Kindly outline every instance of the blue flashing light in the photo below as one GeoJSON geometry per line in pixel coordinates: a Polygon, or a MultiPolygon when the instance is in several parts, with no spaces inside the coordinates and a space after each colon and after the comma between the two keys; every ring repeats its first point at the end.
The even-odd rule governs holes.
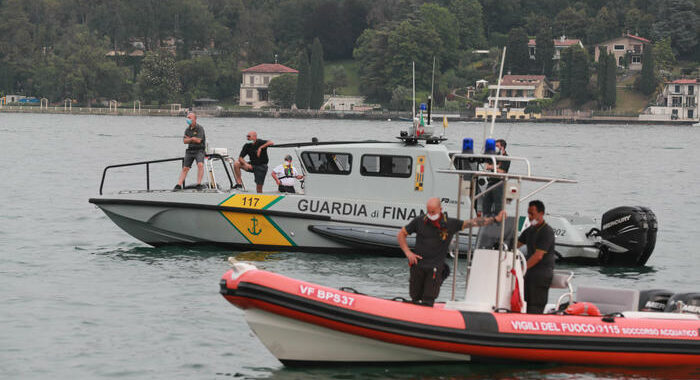
{"type": "Polygon", "coordinates": [[[495,139],[489,138],[485,141],[484,153],[487,154],[494,154],[496,150],[496,148],[495,139]]]}
{"type": "Polygon", "coordinates": [[[425,103],[421,103],[420,106],[420,110],[423,111],[427,110],[427,107],[425,103]]]}
{"type": "Polygon", "coordinates": [[[473,153],[474,146],[474,142],[472,138],[463,138],[462,151],[462,153],[473,153]]]}

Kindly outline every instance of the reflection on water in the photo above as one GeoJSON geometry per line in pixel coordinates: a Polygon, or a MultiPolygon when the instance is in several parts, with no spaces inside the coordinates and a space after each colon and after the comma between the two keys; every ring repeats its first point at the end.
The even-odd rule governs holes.
{"type": "Polygon", "coordinates": [[[275,251],[244,251],[246,252],[241,252],[234,255],[232,257],[239,261],[249,261],[262,262],[272,260],[280,260],[284,258],[283,256],[288,254],[284,253],[275,251]]]}

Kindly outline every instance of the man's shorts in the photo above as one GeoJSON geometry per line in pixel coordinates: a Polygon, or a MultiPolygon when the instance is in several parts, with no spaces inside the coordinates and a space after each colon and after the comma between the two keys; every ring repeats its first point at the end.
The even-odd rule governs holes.
{"type": "Polygon", "coordinates": [[[191,167],[195,159],[198,163],[202,162],[203,164],[205,155],[203,150],[192,151],[186,150],[184,158],[183,167],[191,167]]]}
{"type": "Polygon", "coordinates": [[[248,170],[246,169],[247,172],[252,172],[254,175],[254,180],[257,185],[263,185],[265,180],[266,174],[267,176],[268,166],[264,164],[262,165],[254,165],[252,166],[253,170],[248,170]]]}

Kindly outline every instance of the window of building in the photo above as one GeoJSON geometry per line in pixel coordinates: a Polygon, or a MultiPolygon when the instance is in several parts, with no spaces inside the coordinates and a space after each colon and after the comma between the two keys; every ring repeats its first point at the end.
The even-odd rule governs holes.
{"type": "Polygon", "coordinates": [[[676,93],[680,93],[680,85],[675,85],[674,88],[674,92],[676,93]]]}
{"type": "Polygon", "coordinates": [[[686,98],[686,107],[694,107],[695,105],[695,97],[693,96],[689,96],[687,97],[686,98]]]}
{"type": "Polygon", "coordinates": [[[253,90],[251,89],[247,89],[246,92],[246,98],[251,99],[253,98],[253,90]]]}
{"type": "Polygon", "coordinates": [[[694,95],[694,87],[693,85],[689,85],[688,88],[688,95],[694,95]]]}
{"type": "Polygon", "coordinates": [[[249,79],[249,83],[250,85],[254,85],[255,81],[254,82],[254,77],[253,75],[249,75],[248,77],[249,79]]]}
{"type": "Polygon", "coordinates": [[[261,90],[258,90],[258,95],[259,101],[268,101],[268,91],[266,90],[261,90]]]}
{"type": "Polygon", "coordinates": [[[678,96],[674,96],[673,98],[672,96],[672,107],[680,107],[682,103],[682,97],[678,96]]]}
{"type": "Polygon", "coordinates": [[[614,45],[614,50],[625,50],[625,49],[624,45],[614,45]]]}
{"type": "Polygon", "coordinates": [[[268,85],[270,80],[270,77],[268,76],[264,76],[263,79],[263,83],[266,85],[268,85]]]}
{"type": "Polygon", "coordinates": [[[301,156],[304,165],[307,171],[311,173],[328,174],[347,175],[351,173],[352,155],[345,153],[323,152],[303,152],[301,156]]]}
{"type": "Polygon", "coordinates": [[[688,110],[687,115],[688,113],[688,119],[693,119],[694,117],[694,110],[688,110]]]}
{"type": "Polygon", "coordinates": [[[641,64],[641,56],[636,56],[636,55],[631,57],[631,63],[634,64],[641,64]]]}
{"type": "Polygon", "coordinates": [[[517,90],[516,93],[516,95],[514,96],[518,97],[522,97],[523,95],[523,90],[517,90]]]}
{"type": "Polygon", "coordinates": [[[399,177],[406,178],[412,176],[412,158],[408,156],[375,155],[374,155],[363,155],[361,161],[361,175],[366,176],[395,177],[399,177]]]}
{"type": "Polygon", "coordinates": [[[636,53],[641,53],[641,45],[637,44],[635,45],[633,45],[633,51],[636,53]]]}

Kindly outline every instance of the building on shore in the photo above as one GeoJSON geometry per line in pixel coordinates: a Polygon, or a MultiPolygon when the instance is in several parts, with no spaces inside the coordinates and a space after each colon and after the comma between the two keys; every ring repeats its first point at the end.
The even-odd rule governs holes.
{"type": "Polygon", "coordinates": [[[649,40],[641,37],[625,33],[621,37],[598,44],[595,49],[595,62],[599,61],[600,51],[599,47],[605,47],[607,52],[613,52],[618,67],[627,67],[631,70],[640,71],[642,68],[642,57],[645,47],[651,43],[649,40]]]}
{"type": "MultiPolygon", "coordinates": [[[[500,90],[496,114],[496,118],[516,119],[537,118],[541,118],[541,113],[534,113],[526,114],[525,110],[529,102],[539,99],[543,99],[552,98],[554,91],[550,83],[544,75],[505,75],[501,80],[500,90]]],[[[475,116],[480,119],[493,117],[497,85],[492,83],[488,88],[490,92],[487,103],[482,107],[477,107],[475,111],[475,116]]]]}
{"type": "Polygon", "coordinates": [[[242,82],[240,86],[240,92],[239,105],[244,106],[251,106],[255,108],[270,106],[268,86],[271,79],[284,74],[298,74],[298,71],[283,65],[275,63],[276,64],[262,64],[245,69],[241,71],[242,75],[242,82]]]}
{"type": "MultiPolygon", "coordinates": [[[[552,59],[554,61],[553,66],[554,70],[558,70],[560,66],[561,55],[563,50],[572,46],[578,45],[582,48],[584,47],[580,39],[568,39],[564,34],[559,38],[553,40],[555,50],[552,59]]],[[[528,43],[528,48],[531,61],[536,59],[536,39],[530,39],[528,43]]]]}
{"type": "Polygon", "coordinates": [[[700,89],[700,81],[697,79],[680,79],[665,83],[663,91],[657,98],[656,105],[648,106],[639,116],[639,120],[650,120],[665,121],[669,120],[690,121],[699,122],[698,110],[699,104],[698,92],[700,89]]]}

